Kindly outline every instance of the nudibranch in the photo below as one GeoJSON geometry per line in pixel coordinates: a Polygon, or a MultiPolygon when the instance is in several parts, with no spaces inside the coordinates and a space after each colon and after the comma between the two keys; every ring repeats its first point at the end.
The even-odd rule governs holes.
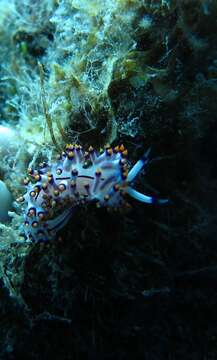
{"type": "Polygon", "coordinates": [[[26,187],[26,193],[16,200],[22,204],[24,216],[24,222],[23,231],[26,238],[34,242],[44,242],[55,238],[57,233],[68,221],[74,209],[78,206],[88,202],[95,202],[100,206],[104,206],[110,208],[118,208],[123,207],[126,203],[125,193],[139,201],[150,204],[157,203],[164,203],[168,200],[158,200],[154,197],[143,194],[135,190],[131,185],[135,178],[148,161],[149,149],[144,155],[128,172],[127,158],[127,151],[122,144],[113,148],[108,145],[105,149],[98,153],[91,147],[85,152],[80,145],[68,144],[62,154],[58,156],[56,160],[50,164],[44,163],[40,164],[38,170],[28,169],[28,176],[23,180],[26,187]]]}

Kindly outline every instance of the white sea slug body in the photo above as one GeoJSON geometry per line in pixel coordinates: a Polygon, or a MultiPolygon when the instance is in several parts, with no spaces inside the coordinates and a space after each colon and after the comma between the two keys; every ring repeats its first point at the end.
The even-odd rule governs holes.
{"type": "Polygon", "coordinates": [[[68,144],[63,154],[59,156],[57,160],[51,164],[41,164],[41,168],[38,170],[29,169],[29,177],[24,180],[27,190],[26,194],[17,200],[24,203],[24,233],[27,238],[33,241],[46,241],[55,238],[57,231],[63,227],[71,216],[73,210],[78,206],[86,202],[95,202],[100,206],[105,206],[109,208],[117,208],[122,207],[126,204],[125,193],[139,201],[152,204],[156,202],[163,203],[167,200],[157,200],[153,197],[142,194],[135,190],[130,185],[142,168],[148,161],[148,152],[137,162],[129,172],[126,159],[127,151],[123,145],[112,148],[108,146],[104,151],[98,154],[91,146],[88,152],[84,152],[81,146],[68,144]]]}

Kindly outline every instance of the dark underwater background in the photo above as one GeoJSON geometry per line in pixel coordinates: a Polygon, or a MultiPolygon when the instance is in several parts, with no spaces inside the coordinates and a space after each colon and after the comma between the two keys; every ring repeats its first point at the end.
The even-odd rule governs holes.
{"type": "Polygon", "coordinates": [[[56,148],[46,122],[41,96],[43,87],[56,141],[61,146],[68,142],[76,142],[87,148],[91,145],[98,149],[108,143],[114,145],[123,143],[128,150],[129,168],[151,147],[150,161],[144,172],[137,177],[134,187],[144,193],[170,199],[167,205],[146,205],[129,198],[132,209],[114,212],[91,204],[80,207],[60,233],[62,239],[42,244],[31,244],[20,239],[19,226],[22,222],[22,211],[14,202],[11,207],[11,218],[0,223],[0,360],[33,359],[59,359],[118,360],[133,359],[156,360],[217,360],[217,35],[217,2],[213,0],[52,0],[0,0],[0,123],[13,132],[12,140],[0,133],[0,178],[7,186],[14,201],[24,191],[21,180],[30,164],[37,166],[39,161],[50,159],[56,148]],[[41,63],[44,74],[42,80],[39,68],[41,63]]]}

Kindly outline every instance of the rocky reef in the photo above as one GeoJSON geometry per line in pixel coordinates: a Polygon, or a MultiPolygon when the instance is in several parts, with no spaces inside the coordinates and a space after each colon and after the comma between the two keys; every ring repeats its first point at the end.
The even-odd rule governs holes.
{"type": "Polygon", "coordinates": [[[216,359],[216,302],[217,256],[216,233],[216,189],[217,167],[216,163],[217,109],[217,3],[212,0],[12,0],[0,0],[0,190],[0,293],[0,358],[12,360],[22,358],[24,351],[27,359],[132,359],[131,348],[135,358],[152,359],[216,359]],[[109,212],[92,204],[80,207],[60,234],[59,240],[34,245],[20,236],[20,226],[23,220],[20,206],[15,200],[25,190],[22,181],[28,169],[50,160],[68,143],[77,143],[88,149],[90,144],[98,150],[108,144],[124,144],[130,154],[128,162],[130,167],[151,147],[150,161],[145,175],[141,174],[136,181],[137,189],[148,194],[171,199],[167,207],[142,205],[131,199],[131,210],[109,212]]]}

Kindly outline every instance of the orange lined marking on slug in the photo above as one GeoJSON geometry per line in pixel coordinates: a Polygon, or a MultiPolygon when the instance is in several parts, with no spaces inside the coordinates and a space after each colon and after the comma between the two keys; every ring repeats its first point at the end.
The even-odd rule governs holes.
{"type": "Polygon", "coordinates": [[[121,144],[119,148],[119,151],[122,152],[126,149],[125,148],[123,144],[121,144]]]}

